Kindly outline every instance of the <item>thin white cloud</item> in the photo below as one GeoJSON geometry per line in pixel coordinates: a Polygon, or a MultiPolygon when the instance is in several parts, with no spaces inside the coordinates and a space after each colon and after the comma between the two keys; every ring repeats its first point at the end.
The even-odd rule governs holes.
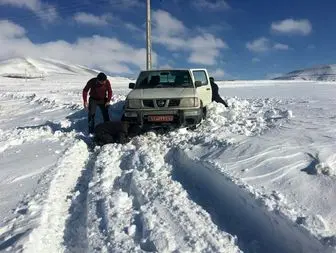
{"type": "Polygon", "coordinates": [[[270,40],[264,37],[262,37],[250,42],[249,41],[246,45],[247,49],[248,49],[253,52],[265,52],[270,50],[271,48],[271,44],[270,40]]]}
{"type": "Polygon", "coordinates": [[[289,50],[289,46],[285,44],[277,43],[273,46],[274,49],[279,50],[289,50]]]}
{"type": "Polygon", "coordinates": [[[292,19],[286,19],[281,21],[273,22],[271,26],[271,30],[274,32],[285,34],[292,34],[305,35],[309,35],[312,31],[312,26],[311,22],[307,19],[296,20],[292,19]]]}
{"type": "Polygon", "coordinates": [[[218,68],[208,74],[213,77],[215,78],[213,79],[221,79],[225,77],[226,75],[225,71],[222,69],[218,68]]]}
{"type": "Polygon", "coordinates": [[[51,22],[58,18],[58,14],[56,8],[53,6],[43,2],[40,0],[0,0],[0,5],[7,5],[19,8],[24,8],[29,10],[33,12],[39,17],[44,20],[51,22]]]}
{"type": "Polygon", "coordinates": [[[11,22],[7,20],[1,20],[0,23],[0,29],[1,27],[0,34],[0,39],[4,39],[3,40],[7,39],[11,39],[19,37],[22,37],[26,32],[24,28],[11,22]]]}
{"type": "Polygon", "coordinates": [[[224,48],[228,48],[227,44],[220,39],[213,36],[214,35],[208,34],[203,34],[202,36],[198,36],[194,38],[188,40],[187,44],[192,50],[192,52],[188,60],[191,63],[198,63],[208,65],[213,65],[216,63],[216,59],[220,54],[220,49],[224,48]]]}
{"type": "Polygon", "coordinates": [[[249,42],[246,43],[246,48],[250,51],[256,53],[260,53],[267,52],[273,49],[274,50],[288,50],[290,49],[288,45],[279,43],[273,43],[272,41],[265,37],[261,37],[253,41],[249,42]]]}
{"type": "Polygon", "coordinates": [[[255,63],[257,63],[261,61],[259,58],[255,57],[253,59],[252,57],[252,62],[255,63]]]}
{"type": "Polygon", "coordinates": [[[163,45],[169,50],[174,52],[185,51],[190,53],[188,60],[191,63],[206,65],[214,65],[220,54],[220,50],[223,49],[228,48],[227,44],[221,39],[209,33],[200,33],[196,36],[179,20],[174,17],[169,13],[161,10],[153,12],[153,42],[159,44],[163,45]]]}
{"type": "Polygon", "coordinates": [[[230,5],[224,0],[217,0],[213,1],[205,0],[193,0],[192,3],[193,6],[200,10],[202,10],[206,9],[212,11],[220,11],[230,9],[230,5]]]}
{"type": "Polygon", "coordinates": [[[160,65],[159,68],[162,69],[172,69],[173,67],[169,64],[162,64],[164,65],[160,65]]]}
{"type": "Polygon", "coordinates": [[[105,14],[101,16],[96,16],[89,13],[79,12],[75,14],[73,18],[78,23],[89,25],[99,26],[103,26],[108,24],[110,19],[111,19],[111,15],[107,14],[105,14]]]}
{"type": "Polygon", "coordinates": [[[219,48],[228,48],[227,44],[225,42],[211,34],[205,33],[207,34],[199,35],[197,36],[188,40],[188,46],[195,50],[206,50],[210,48],[214,48],[212,49],[219,48]]]}
{"type": "Polygon", "coordinates": [[[188,29],[186,28],[182,22],[174,17],[169,13],[165,11],[161,10],[158,10],[152,13],[154,22],[153,25],[153,33],[157,32],[161,34],[162,35],[166,35],[170,36],[179,35],[186,33],[188,29]]]}
{"type": "Polygon", "coordinates": [[[125,27],[126,28],[131,31],[139,33],[142,33],[143,35],[145,34],[145,30],[143,30],[135,25],[131,23],[124,23],[125,27]]]}
{"type": "Polygon", "coordinates": [[[193,51],[189,57],[188,60],[188,62],[196,64],[208,65],[212,65],[216,64],[216,57],[217,57],[219,53],[218,50],[209,50],[208,52],[204,51],[193,51]]]}
{"type": "MultiPolygon", "coordinates": [[[[146,48],[135,48],[115,38],[104,37],[95,35],[91,37],[79,38],[76,42],[71,43],[61,40],[38,44],[33,42],[26,37],[24,28],[16,24],[9,21],[0,21],[0,49],[0,59],[4,59],[12,57],[24,56],[37,57],[47,57],[74,63],[85,65],[118,74],[127,73],[132,73],[131,68],[145,69],[146,48]]],[[[155,64],[157,60],[157,55],[153,52],[153,63],[155,64]]]]}

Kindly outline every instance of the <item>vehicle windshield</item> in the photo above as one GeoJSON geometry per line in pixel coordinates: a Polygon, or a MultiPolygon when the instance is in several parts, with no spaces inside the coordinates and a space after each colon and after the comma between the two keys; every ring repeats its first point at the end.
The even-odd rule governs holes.
{"type": "Polygon", "coordinates": [[[189,88],[193,87],[192,81],[190,76],[189,71],[183,70],[166,70],[162,71],[143,71],[139,76],[136,83],[135,89],[162,88],[189,88]]]}

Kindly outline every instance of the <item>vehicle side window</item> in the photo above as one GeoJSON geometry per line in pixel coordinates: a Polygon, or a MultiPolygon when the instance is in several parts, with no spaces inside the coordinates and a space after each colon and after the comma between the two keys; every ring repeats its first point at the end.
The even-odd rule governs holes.
{"type": "Polygon", "coordinates": [[[206,72],[202,70],[198,71],[193,71],[193,76],[194,74],[195,81],[201,81],[202,85],[207,85],[208,83],[206,72]]]}

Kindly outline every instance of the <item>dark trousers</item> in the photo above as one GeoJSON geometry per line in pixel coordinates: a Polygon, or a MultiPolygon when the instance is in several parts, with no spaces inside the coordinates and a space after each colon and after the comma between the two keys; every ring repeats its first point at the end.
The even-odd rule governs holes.
{"type": "Polygon", "coordinates": [[[215,95],[212,100],[216,102],[221,103],[226,107],[228,107],[228,106],[227,102],[220,97],[220,95],[215,95]]]}
{"type": "Polygon", "coordinates": [[[95,122],[95,115],[97,106],[99,107],[103,116],[104,120],[104,122],[109,121],[110,121],[109,115],[108,112],[108,107],[105,106],[105,101],[98,100],[94,100],[94,99],[90,97],[89,99],[89,103],[88,122],[89,133],[93,133],[94,132],[95,122]]]}

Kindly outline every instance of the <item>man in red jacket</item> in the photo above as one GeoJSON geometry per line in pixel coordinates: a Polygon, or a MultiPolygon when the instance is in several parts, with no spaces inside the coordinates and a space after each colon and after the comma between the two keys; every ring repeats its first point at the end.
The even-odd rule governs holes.
{"type": "Polygon", "coordinates": [[[112,96],[112,92],[111,85],[107,77],[104,73],[99,73],[96,77],[89,80],[83,90],[82,94],[84,106],[85,109],[88,109],[88,123],[89,133],[94,133],[96,107],[98,106],[102,113],[105,122],[110,120],[108,112],[108,107],[110,103],[112,96]],[[89,103],[87,103],[87,94],[90,91],[89,103]]]}

